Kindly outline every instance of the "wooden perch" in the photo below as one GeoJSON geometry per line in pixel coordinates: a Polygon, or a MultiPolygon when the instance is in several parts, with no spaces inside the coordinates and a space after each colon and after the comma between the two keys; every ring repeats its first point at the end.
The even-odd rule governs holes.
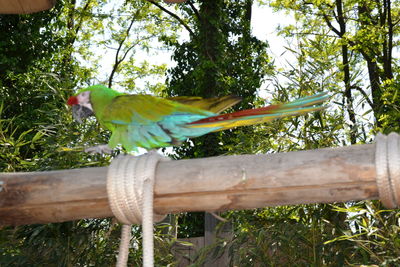
{"type": "Polygon", "coordinates": [[[0,14],[28,14],[37,12],[45,10],[52,8],[55,4],[57,0],[0,0],[0,14]]]}
{"type": "MultiPolygon", "coordinates": [[[[209,158],[161,162],[157,165],[154,198],[154,208],[157,213],[162,214],[189,211],[219,211],[257,208],[269,206],[309,203],[341,202],[355,200],[378,199],[379,193],[376,178],[375,154],[376,144],[369,144],[346,147],[261,155],[226,156],[209,158]]],[[[0,225],[14,225],[40,223],[59,222],[87,218],[100,218],[112,216],[107,197],[106,185],[107,167],[57,171],[24,173],[0,173],[0,180],[3,184],[0,194],[0,225]]]]}

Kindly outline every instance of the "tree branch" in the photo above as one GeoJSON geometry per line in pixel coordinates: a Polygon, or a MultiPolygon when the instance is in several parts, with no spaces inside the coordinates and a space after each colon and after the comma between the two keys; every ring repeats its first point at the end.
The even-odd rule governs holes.
{"type": "Polygon", "coordinates": [[[340,37],[342,37],[342,35],[340,31],[334,27],[329,19],[330,18],[326,15],[328,14],[323,13],[322,15],[329,28],[340,37]]]}
{"type": "Polygon", "coordinates": [[[190,1],[187,2],[195,14],[199,21],[203,20],[202,19],[202,18],[199,13],[195,6],[193,5],[192,1],[188,0],[190,1]]]}
{"type": "Polygon", "coordinates": [[[373,103],[369,98],[368,94],[364,91],[361,87],[353,85],[353,86],[350,87],[353,89],[355,89],[361,93],[365,99],[372,109],[373,111],[375,106],[373,103]]]}
{"type": "Polygon", "coordinates": [[[188,32],[193,36],[194,34],[193,32],[185,22],[177,15],[165,8],[164,7],[153,0],[146,0],[156,6],[160,9],[176,19],[177,21],[178,19],[179,23],[183,25],[188,32]]]}
{"type": "Polygon", "coordinates": [[[387,72],[389,73],[386,73],[388,78],[393,78],[392,68],[391,63],[392,65],[392,61],[393,41],[393,25],[391,13],[391,0],[383,0],[386,1],[387,15],[388,35],[388,39],[387,58],[384,60],[387,60],[387,72]]]}
{"type": "MultiPolygon", "coordinates": [[[[125,54],[122,59],[119,59],[119,53],[120,53],[124,43],[126,40],[133,25],[133,24],[136,20],[137,15],[139,14],[140,10],[137,10],[132,19],[126,31],[126,34],[123,39],[119,42],[119,46],[118,46],[115,57],[115,63],[112,70],[109,78],[108,87],[112,88],[112,81],[116,71],[117,71],[118,67],[123,60],[125,59],[127,52],[125,52],[125,54]]],[[[132,48],[132,47],[128,49],[131,50],[132,48]]]]}

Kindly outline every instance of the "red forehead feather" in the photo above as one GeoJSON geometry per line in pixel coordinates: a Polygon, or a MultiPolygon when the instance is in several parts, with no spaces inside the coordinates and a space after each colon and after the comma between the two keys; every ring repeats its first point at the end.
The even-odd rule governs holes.
{"type": "Polygon", "coordinates": [[[76,96],[73,96],[69,97],[69,98],[67,102],[67,104],[71,106],[74,105],[78,104],[78,100],[76,96]]]}

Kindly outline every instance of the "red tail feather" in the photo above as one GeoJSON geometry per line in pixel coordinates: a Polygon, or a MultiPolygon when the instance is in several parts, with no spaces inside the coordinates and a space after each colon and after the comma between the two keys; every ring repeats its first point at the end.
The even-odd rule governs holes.
{"type": "Polygon", "coordinates": [[[269,106],[260,108],[243,110],[241,111],[225,114],[210,117],[196,121],[189,123],[190,124],[196,124],[209,123],[219,121],[228,120],[241,117],[257,115],[266,114],[270,113],[280,106],[281,105],[271,105],[269,106]]]}

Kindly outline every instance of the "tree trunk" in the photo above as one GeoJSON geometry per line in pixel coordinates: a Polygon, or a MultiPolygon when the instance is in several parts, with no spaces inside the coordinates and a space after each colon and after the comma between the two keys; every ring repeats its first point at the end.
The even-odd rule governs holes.
{"type": "MultiPolygon", "coordinates": [[[[350,144],[357,144],[357,135],[358,130],[357,127],[355,114],[353,106],[353,99],[351,90],[352,86],[351,87],[350,69],[348,55],[348,44],[343,44],[341,48],[342,48],[342,58],[343,70],[344,76],[343,81],[345,85],[345,90],[344,94],[346,101],[346,107],[349,117],[350,123],[351,121],[350,128],[350,144]]],[[[344,36],[346,32],[346,24],[343,13],[342,0],[337,0],[336,3],[338,21],[340,29],[340,36],[344,36]]]]}

